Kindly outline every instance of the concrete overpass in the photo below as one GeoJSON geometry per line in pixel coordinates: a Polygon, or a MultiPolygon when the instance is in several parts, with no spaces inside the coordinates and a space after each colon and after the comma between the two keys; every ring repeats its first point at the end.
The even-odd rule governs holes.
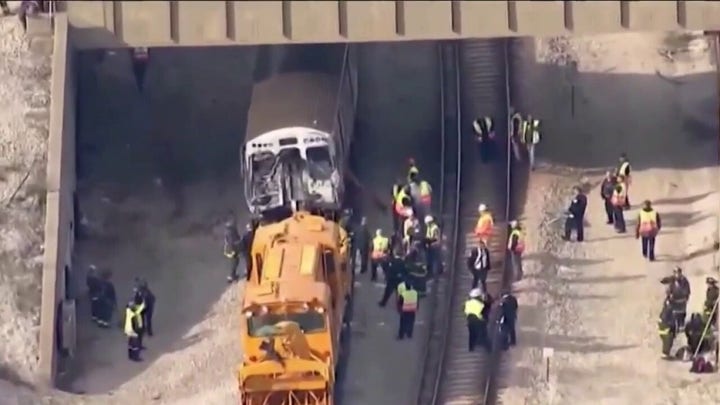
{"type": "Polygon", "coordinates": [[[720,2],[706,1],[439,1],[126,1],[61,2],[60,8],[67,11],[70,25],[78,30],[74,43],[79,48],[134,46],[186,46],[301,43],[318,42],[429,40],[517,36],[547,36],[604,33],[630,31],[713,30],[720,28],[720,2]]]}

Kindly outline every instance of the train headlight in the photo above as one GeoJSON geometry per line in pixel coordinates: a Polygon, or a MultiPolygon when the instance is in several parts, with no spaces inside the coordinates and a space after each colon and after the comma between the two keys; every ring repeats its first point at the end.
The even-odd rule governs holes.
{"type": "Polygon", "coordinates": [[[253,315],[252,311],[246,311],[244,314],[246,318],[250,319],[253,315]]]}
{"type": "Polygon", "coordinates": [[[316,310],[319,314],[323,314],[325,311],[323,307],[317,307],[316,310]]]}
{"type": "Polygon", "coordinates": [[[261,312],[263,315],[268,313],[268,311],[269,311],[267,306],[262,306],[261,308],[261,312]]]}
{"type": "Polygon", "coordinates": [[[307,303],[303,303],[303,310],[308,311],[309,309],[309,305],[307,303]]]}

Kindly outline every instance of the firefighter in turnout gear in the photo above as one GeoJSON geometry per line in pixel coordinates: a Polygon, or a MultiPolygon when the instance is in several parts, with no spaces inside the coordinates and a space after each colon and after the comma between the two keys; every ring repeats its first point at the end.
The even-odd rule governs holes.
{"type": "Polygon", "coordinates": [[[500,327],[502,347],[505,351],[511,346],[515,346],[517,342],[516,333],[516,325],[518,306],[517,300],[511,292],[507,291],[502,294],[500,303],[501,317],[498,321],[500,327]]]}
{"type": "Polygon", "coordinates": [[[517,220],[510,221],[510,231],[507,244],[507,248],[510,253],[513,271],[517,281],[522,277],[523,272],[522,265],[522,257],[525,247],[524,236],[521,228],[517,220]]]}
{"type": "Polygon", "coordinates": [[[479,217],[474,230],[474,234],[487,245],[493,233],[494,227],[494,219],[491,213],[485,204],[480,204],[478,208],[479,217]]]}
{"type": "Polygon", "coordinates": [[[472,125],[475,133],[475,139],[477,144],[480,157],[482,162],[486,163],[492,160],[495,154],[495,132],[494,123],[491,117],[484,116],[486,117],[479,118],[473,121],[472,125]]]}
{"type": "Polygon", "coordinates": [[[515,158],[518,162],[522,161],[522,156],[520,152],[520,146],[523,142],[525,135],[526,124],[522,116],[519,112],[515,112],[511,118],[511,125],[510,134],[512,147],[515,158]]]}
{"type": "Polygon", "coordinates": [[[684,333],[685,332],[688,348],[691,354],[700,353],[707,351],[710,345],[710,334],[708,333],[704,335],[705,327],[701,313],[693,313],[685,327],[684,333]]]}
{"type": "Polygon", "coordinates": [[[141,361],[140,354],[141,348],[140,335],[143,331],[142,313],[144,309],[144,306],[140,297],[136,297],[133,301],[129,302],[126,308],[125,315],[124,332],[127,337],[128,357],[131,361],[141,361]]]}
{"type": "Polygon", "coordinates": [[[426,292],[426,287],[428,271],[426,265],[426,260],[421,251],[422,246],[422,242],[418,241],[413,243],[405,257],[405,267],[407,270],[407,278],[417,292],[422,296],[424,296],[426,292]]]}
{"type": "Polygon", "coordinates": [[[526,126],[524,130],[524,144],[527,150],[528,154],[529,165],[531,170],[535,170],[535,166],[536,146],[540,143],[541,139],[540,128],[540,120],[536,119],[529,115],[525,124],[526,126]]]}
{"type": "Polygon", "coordinates": [[[405,185],[401,178],[398,178],[393,185],[392,190],[392,200],[391,207],[393,223],[393,235],[397,235],[400,229],[401,221],[401,217],[395,208],[395,206],[402,191],[405,185]]]}
{"type": "Polygon", "coordinates": [[[675,267],[673,271],[673,275],[668,277],[662,278],[660,282],[667,285],[667,300],[670,306],[670,309],[675,320],[676,332],[684,327],[687,311],[687,306],[691,291],[690,284],[686,277],[682,274],[682,269],[679,267],[675,267]]]}
{"type": "Polygon", "coordinates": [[[485,243],[480,239],[477,246],[472,249],[468,257],[467,262],[468,269],[470,270],[473,279],[471,288],[474,289],[480,287],[483,291],[487,291],[486,281],[488,273],[491,267],[490,252],[485,243]]]}
{"type": "Polygon", "coordinates": [[[415,158],[409,158],[408,161],[407,182],[409,183],[413,181],[413,179],[420,175],[420,172],[418,168],[414,159],[415,158]]]}
{"type": "Polygon", "coordinates": [[[710,323],[711,327],[715,327],[717,319],[718,304],[718,300],[720,297],[720,288],[718,288],[716,279],[712,277],[708,277],[706,280],[707,287],[706,292],[706,297],[704,303],[703,314],[703,318],[705,321],[710,323]]]}
{"type": "Polygon", "coordinates": [[[666,301],[661,312],[658,323],[658,331],[662,344],[662,353],[666,359],[670,358],[672,348],[677,332],[676,326],[674,321],[670,303],[666,301]]]}
{"type": "Polygon", "coordinates": [[[406,338],[412,338],[419,301],[418,291],[416,291],[411,283],[405,283],[405,287],[402,291],[398,290],[399,302],[399,326],[397,338],[399,340],[406,338]]]}
{"type": "MultiPolygon", "coordinates": [[[[425,237],[426,267],[429,276],[432,276],[436,267],[440,267],[441,262],[440,258],[441,250],[441,238],[440,229],[433,217],[428,215],[424,218],[425,226],[425,237]]],[[[443,272],[441,268],[439,272],[443,272]]]]}
{"type": "Polygon", "coordinates": [[[225,223],[225,229],[223,251],[224,256],[228,259],[230,272],[227,278],[228,282],[233,282],[238,279],[237,268],[239,264],[239,257],[242,249],[242,241],[237,229],[235,221],[231,219],[225,223]]]}
{"type": "Polygon", "coordinates": [[[641,239],[641,250],[643,257],[650,261],[655,261],[655,243],[657,235],[661,228],[661,219],[658,213],[652,208],[652,204],[649,200],[645,200],[643,206],[638,215],[636,230],[636,239],[641,239]]]}
{"type": "Polygon", "coordinates": [[[616,179],[612,172],[607,171],[604,178],[600,188],[601,197],[604,203],[604,206],[607,217],[607,224],[614,224],[614,213],[612,201],[612,197],[615,190],[616,183],[616,179]]]}
{"type": "Polygon", "coordinates": [[[466,318],[468,331],[468,349],[471,353],[479,343],[486,349],[488,353],[491,351],[490,343],[487,335],[487,324],[483,317],[485,306],[484,302],[480,299],[482,294],[479,289],[474,289],[469,292],[469,297],[465,302],[463,311],[466,318]]]}
{"type": "MultiPolygon", "coordinates": [[[[153,322],[152,322],[154,311],[156,298],[149,287],[146,280],[140,279],[135,279],[135,286],[133,291],[134,295],[133,299],[139,298],[143,304],[142,318],[144,331],[149,336],[153,337],[153,322]]],[[[142,334],[140,334],[141,338],[140,343],[142,347],[142,334]]]]}
{"type": "Polygon", "coordinates": [[[382,267],[385,272],[390,246],[390,242],[389,238],[383,235],[381,229],[377,229],[374,237],[372,241],[371,264],[371,281],[377,281],[377,270],[378,266],[382,267]]]}
{"type": "Polygon", "coordinates": [[[630,209],[630,204],[628,195],[628,191],[631,184],[631,166],[627,157],[624,153],[619,156],[619,163],[616,169],[615,176],[623,178],[626,190],[626,197],[624,207],[624,209],[630,209]]]}
{"type": "Polygon", "coordinates": [[[384,307],[387,303],[393,293],[396,292],[398,297],[400,297],[400,285],[403,284],[403,290],[405,287],[404,281],[407,277],[404,260],[401,253],[398,249],[394,249],[392,257],[391,256],[387,262],[385,268],[385,286],[382,298],[378,303],[379,307],[384,307]]]}
{"type": "Polygon", "coordinates": [[[624,209],[626,202],[626,189],[623,177],[618,177],[613,194],[611,198],[611,202],[613,207],[613,221],[615,229],[617,233],[626,233],[626,226],[624,216],[624,209]]]}

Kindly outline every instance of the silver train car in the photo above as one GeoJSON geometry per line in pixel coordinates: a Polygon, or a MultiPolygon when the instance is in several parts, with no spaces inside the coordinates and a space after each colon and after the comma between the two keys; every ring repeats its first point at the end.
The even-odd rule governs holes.
{"type": "Polygon", "coordinates": [[[264,217],[274,212],[301,209],[336,212],[342,208],[345,189],[343,180],[348,163],[353,133],[357,100],[357,69],[355,51],[351,45],[330,45],[331,49],[325,49],[320,52],[303,52],[302,58],[288,58],[278,72],[254,85],[247,120],[245,139],[241,152],[241,167],[247,205],[252,214],[264,217]],[[309,56],[315,56],[309,64],[305,59],[309,56]]]}

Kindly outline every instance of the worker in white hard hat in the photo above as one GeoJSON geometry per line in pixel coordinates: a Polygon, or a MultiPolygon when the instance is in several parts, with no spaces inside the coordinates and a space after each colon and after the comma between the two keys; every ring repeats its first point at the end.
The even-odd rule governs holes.
{"type": "Polygon", "coordinates": [[[437,265],[441,273],[442,270],[440,264],[441,240],[441,235],[439,226],[435,222],[434,218],[429,215],[424,218],[426,231],[425,232],[425,243],[427,267],[428,276],[432,276],[432,275],[437,265]]]}
{"type": "Polygon", "coordinates": [[[403,223],[403,228],[402,241],[406,253],[412,241],[412,239],[420,230],[420,224],[414,213],[413,209],[409,211],[409,215],[403,223]]]}
{"type": "Polygon", "coordinates": [[[384,268],[387,262],[390,248],[390,241],[388,237],[384,236],[381,229],[376,229],[375,236],[372,241],[371,264],[371,281],[377,281],[377,268],[380,267],[384,268]]]}
{"type": "Polygon", "coordinates": [[[469,296],[464,305],[464,315],[466,316],[468,332],[468,351],[473,352],[477,344],[480,344],[489,349],[489,342],[487,338],[487,331],[486,322],[483,317],[484,307],[485,305],[481,299],[482,293],[480,289],[475,288],[470,291],[469,296]]]}
{"type": "Polygon", "coordinates": [[[474,232],[477,237],[481,240],[487,245],[493,233],[494,224],[494,220],[492,215],[485,204],[480,204],[478,208],[479,216],[474,232]]]}

